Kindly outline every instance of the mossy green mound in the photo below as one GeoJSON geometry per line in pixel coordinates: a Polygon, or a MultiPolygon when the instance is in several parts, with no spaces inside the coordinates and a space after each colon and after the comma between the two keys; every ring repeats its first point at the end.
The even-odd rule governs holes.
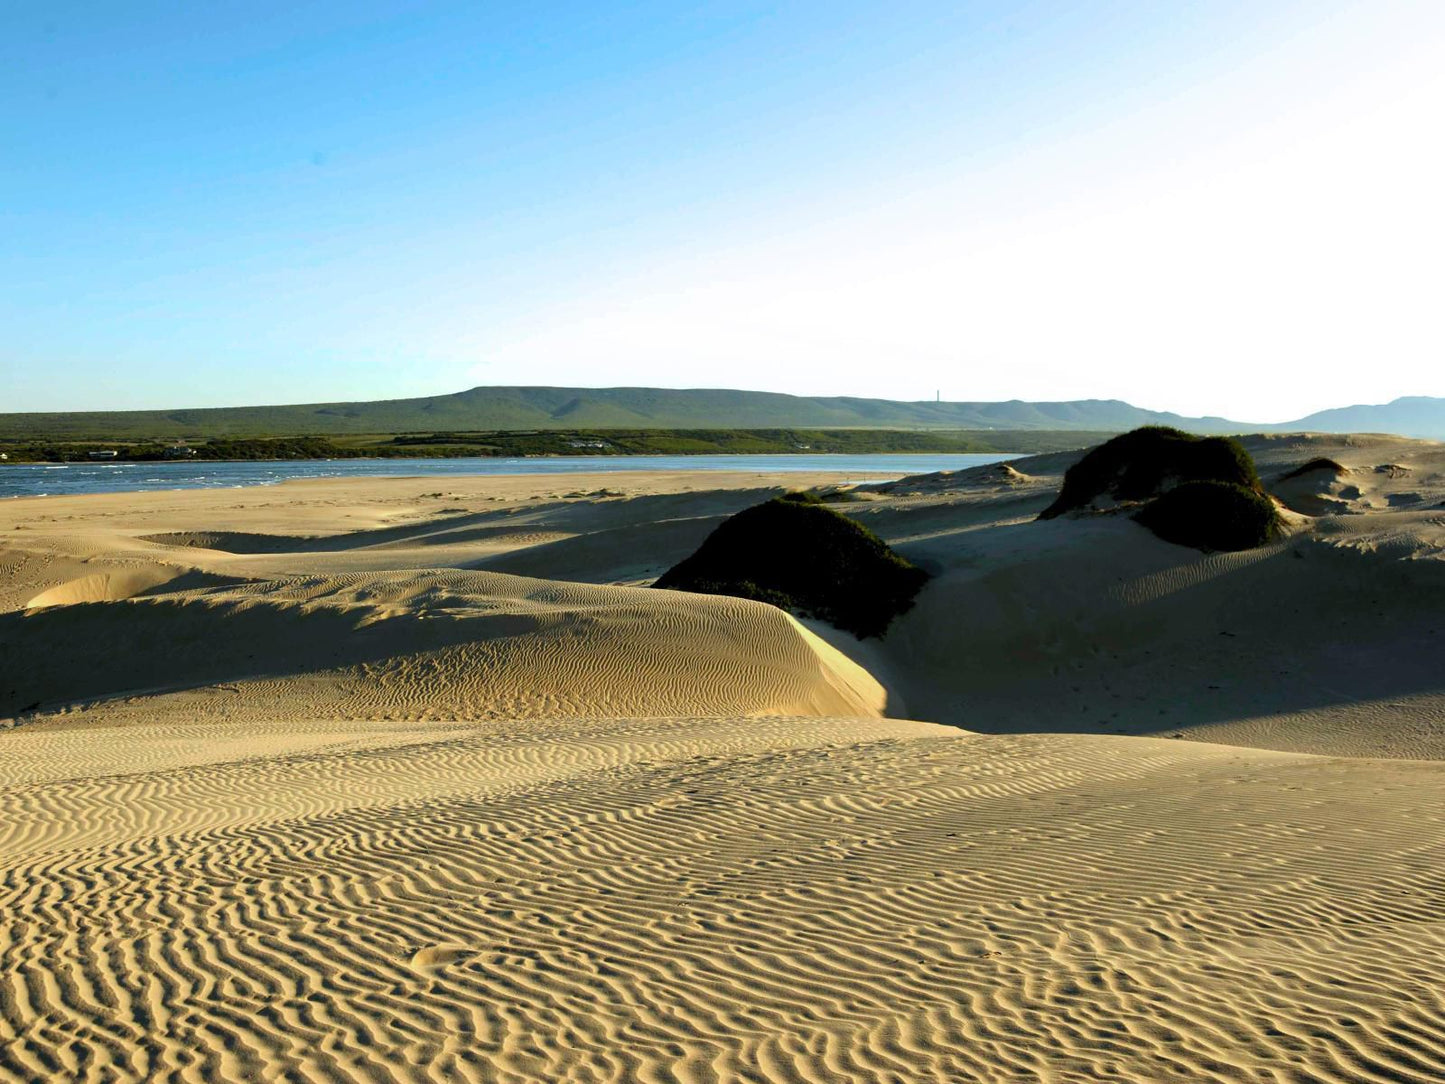
{"type": "Polygon", "coordinates": [[[1050,519],[1067,512],[1094,506],[1102,497],[1117,503],[1149,501],[1184,483],[1204,481],[1235,485],[1262,494],[1262,487],[1250,455],[1236,439],[1219,437],[1202,438],[1168,427],[1149,426],[1120,435],[1091,450],[1067,471],[1059,497],[1038,518],[1050,519]]]}
{"type": "Polygon", "coordinates": [[[1135,519],[1164,541],[1208,551],[1236,551],[1254,548],[1271,540],[1279,530],[1279,519],[1271,499],[1243,485],[1212,481],[1195,481],[1179,485],[1152,501],[1136,514],[1135,519]]]}
{"type": "Polygon", "coordinates": [[[895,616],[908,610],[928,575],[900,556],[866,527],[822,504],[815,495],[790,494],[788,498],[775,498],[734,515],[719,526],[695,553],[658,578],[655,587],[754,599],[817,618],[862,637],[881,635],[895,616]]]}

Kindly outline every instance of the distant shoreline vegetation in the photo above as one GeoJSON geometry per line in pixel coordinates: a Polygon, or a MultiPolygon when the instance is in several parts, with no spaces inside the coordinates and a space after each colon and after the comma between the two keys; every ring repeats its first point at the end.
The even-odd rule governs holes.
{"type": "Polygon", "coordinates": [[[192,439],[187,441],[131,439],[117,441],[0,438],[0,451],[9,463],[93,462],[95,453],[114,453],[109,462],[312,460],[371,458],[516,458],[546,456],[857,454],[1037,453],[1082,448],[1112,434],[1080,431],[945,431],[762,429],[582,429],[382,434],[335,437],[320,436],[192,439]]]}

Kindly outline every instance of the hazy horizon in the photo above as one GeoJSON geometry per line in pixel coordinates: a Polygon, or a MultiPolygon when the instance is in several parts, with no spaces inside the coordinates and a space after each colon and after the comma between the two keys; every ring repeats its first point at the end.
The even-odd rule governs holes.
{"type": "Polygon", "coordinates": [[[1445,154],[1429,136],[1445,96],[1445,7],[1418,3],[1214,3],[1156,10],[1128,4],[707,5],[681,10],[655,3],[602,13],[591,7],[263,3],[233,12],[144,3],[113,12],[23,2],[2,15],[0,83],[12,105],[0,175],[4,411],[151,409],[412,398],[486,385],[710,387],[922,401],[1119,399],[1149,409],[1269,424],[1352,403],[1445,393],[1437,308],[1445,242],[1445,154]]]}

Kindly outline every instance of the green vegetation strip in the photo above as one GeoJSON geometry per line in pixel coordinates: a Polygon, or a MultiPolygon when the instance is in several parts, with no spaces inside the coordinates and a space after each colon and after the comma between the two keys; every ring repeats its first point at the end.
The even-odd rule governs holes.
{"type": "Polygon", "coordinates": [[[410,433],[327,437],[317,436],[196,440],[186,445],[192,454],[178,452],[175,443],[153,439],[108,442],[0,439],[0,449],[11,462],[76,462],[89,460],[92,452],[115,451],[119,461],[160,461],[177,457],[206,460],[297,460],[364,458],[413,458],[735,454],[865,454],[1032,453],[1080,448],[1107,435],[1072,431],[945,431],[757,429],[579,429],[569,430],[410,433]]]}

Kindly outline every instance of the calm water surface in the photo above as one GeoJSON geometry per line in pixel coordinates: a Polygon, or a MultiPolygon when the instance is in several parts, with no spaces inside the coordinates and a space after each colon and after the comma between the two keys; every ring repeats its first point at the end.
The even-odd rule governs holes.
{"type": "Polygon", "coordinates": [[[383,476],[432,477],[537,474],[553,475],[658,470],[777,472],[837,472],[850,482],[883,480],[901,475],[960,469],[1002,461],[1016,456],[999,454],[888,455],[736,455],[553,457],[502,459],[463,458],[447,459],[373,459],[225,462],[26,464],[0,464],[0,498],[12,497],[201,488],[224,488],[275,484],[292,479],[383,476]]]}

